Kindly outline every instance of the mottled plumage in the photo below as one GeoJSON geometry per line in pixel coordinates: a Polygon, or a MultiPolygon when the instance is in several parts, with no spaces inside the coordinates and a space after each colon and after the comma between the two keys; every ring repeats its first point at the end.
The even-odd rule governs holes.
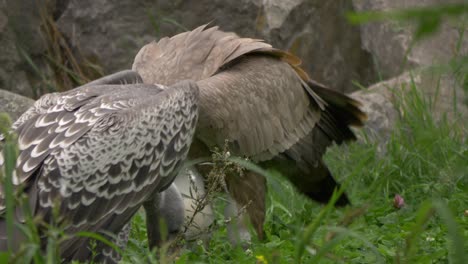
{"type": "MultiPolygon", "coordinates": [[[[148,44],[142,48],[135,58],[133,69],[141,75],[145,83],[161,83],[167,85],[186,79],[196,80],[200,90],[200,116],[196,136],[206,150],[215,146],[222,147],[227,139],[230,151],[236,155],[247,156],[263,166],[275,166],[283,172],[301,192],[320,202],[327,202],[338,185],[321,159],[326,149],[331,144],[356,139],[349,126],[362,126],[366,116],[359,108],[360,104],[347,96],[329,89],[311,80],[300,67],[301,60],[285,51],[279,50],[260,40],[239,37],[235,34],[221,31],[216,27],[208,28],[202,26],[192,31],[183,33],[148,44]]],[[[229,190],[234,197],[241,205],[245,205],[245,201],[253,200],[249,214],[260,236],[264,217],[264,198],[265,184],[251,173],[240,180],[228,180],[229,190]]],[[[343,205],[350,203],[344,193],[336,204],[343,205]]],[[[194,149],[195,155],[210,155],[205,151],[194,149]]]]}
{"type": "MultiPolygon", "coordinates": [[[[166,87],[157,85],[139,84],[122,85],[118,83],[133,83],[142,79],[134,72],[128,71],[121,76],[117,75],[105,78],[67,92],[48,94],[42,97],[14,123],[13,130],[17,133],[20,152],[17,162],[17,169],[13,179],[15,186],[22,186],[29,197],[29,204],[34,215],[42,217],[46,223],[52,221],[52,207],[56,205],[60,208],[60,222],[66,225],[66,232],[73,233],[77,231],[106,232],[118,234],[142,204],[153,199],[171,184],[188,152],[196,126],[198,111],[198,86],[193,82],[182,82],[166,87]],[[117,83],[112,85],[106,83],[117,83]]],[[[86,239],[73,237],[61,244],[61,256],[67,260],[73,259],[86,260],[90,255],[86,239]]],[[[6,249],[5,225],[4,220],[0,218],[0,249],[6,249]]],[[[21,222],[23,218],[18,209],[17,220],[21,222]]],[[[5,202],[0,199],[0,206],[5,202]]]]}

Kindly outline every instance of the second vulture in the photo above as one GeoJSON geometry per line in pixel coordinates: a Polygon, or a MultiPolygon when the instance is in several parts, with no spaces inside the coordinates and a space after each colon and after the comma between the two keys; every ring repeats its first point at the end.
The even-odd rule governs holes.
{"type": "MultiPolygon", "coordinates": [[[[327,203],[338,185],[322,159],[327,147],[334,143],[339,144],[356,138],[349,126],[362,126],[367,117],[360,109],[360,103],[341,93],[330,89],[310,79],[300,67],[301,62],[299,58],[285,51],[279,50],[260,40],[240,37],[233,33],[224,32],[215,27],[207,28],[205,24],[192,31],[183,33],[148,44],[141,49],[134,60],[133,69],[139,73],[145,83],[171,85],[186,79],[196,81],[199,88],[199,121],[190,155],[195,156],[209,156],[212,147],[222,147],[228,141],[229,151],[235,155],[248,157],[259,165],[277,169],[294,184],[299,191],[308,197],[321,203],[327,203]]],[[[263,238],[263,225],[265,214],[265,179],[253,172],[247,172],[241,178],[237,175],[228,175],[226,182],[230,193],[241,207],[252,201],[247,211],[259,237],[263,238]]],[[[349,204],[347,196],[343,193],[335,205],[342,206],[349,204]]],[[[207,170],[199,166],[200,173],[207,175],[207,170]]]]}

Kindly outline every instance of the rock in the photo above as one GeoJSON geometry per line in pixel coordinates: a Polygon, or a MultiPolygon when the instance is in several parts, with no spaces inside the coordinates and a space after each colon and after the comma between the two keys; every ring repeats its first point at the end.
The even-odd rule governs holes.
{"type": "MultiPolygon", "coordinates": [[[[385,22],[373,22],[361,25],[361,34],[363,49],[373,55],[382,79],[386,79],[400,75],[405,71],[416,67],[425,66],[441,63],[446,63],[455,56],[456,48],[461,36],[458,28],[454,25],[448,23],[444,23],[437,33],[414,44],[413,30],[411,26],[386,20],[385,22]]],[[[427,6],[450,3],[463,2],[463,0],[397,0],[393,1],[387,0],[353,0],[353,5],[356,11],[360,12],[369,11],[386,11],[427,6]]],[[[460,54],[467,54],[468,50],[468,38],[465,37],[461,43],[460,54]]]]}
{"type": "Polygon", "coordinates": [[[267,40],[275,46],[292,52],[300,57],[303,61],[304,67],[313,79],[323,83],[334,89],[346,92],[353,91],[357,88],[351,84],[353,80],[365,86],[377,82],[377,76],[371,54],[364,50],[362,46],[359,27],[350,25],[346,18],[347,13],[354,10],[350,1],[283,1],[290,3],[288,8],[284,3],[280,5],[281,0],[264,1],[263,10],[266,22],[263,27],[259,27],[260,31],[259,37],[267,40]]]}
{"type": "MultiPolygon", "coordinates": [[[[394,126],[398,118],[398,113],[391,99],[391,95],[386,86],[379,83],[366,90],[358,91],[351,94],[353,98],[359,100],[362,104],[362,110],[367,113],[368,119],[363,129],[369,137],[376,142],[385,142],[389,139],[394,126]]],[[[360,136],[360,131],[356,133],[360,136]]]]}
{"type": "Polygon", "coordinates": [[[57,22],[59,28],[69,41],[73,48],[80,51],[83,56],[87,58],[94,58],[99,66],[101,64],[107,73],[115,72],[121,69],[129,69],[138,50],[145,44],[154,39],[155,35],[155,30],[152,23],[151,14],[155,14],[154,4],[144,0],[128,1],[111,1],[99,0],[95,1],[89,0],[84,1],[80,0],[70,0],[64,10],[57,22]]]}
{"type": "MultiPolygon", "coordinates": [[[[97,77],[91,76],[94,72],[83,66],[85,61],[79,56],[79,52],[73,54],[67,46],[67,41],[57,29],[55,19],[60,16],[68,0],[57,1],[53,0],[7,0],[0,2],[0,47],[1,51],[0,56],[0,89],[9,90],[30,97],[37,98],[47,92],[69,89],[76,85],[84,72],[89,77],[97,77]],[[81,72],[77,74],[75,64],[81,66],[81,72]],[[68,69],[74,72],[74,77],[70,76],[68,69]]],[[[94,71],[99,70],[95,66],[94,71]]]]}
{"type": "MultiPolygon", "coordinates": [[[[451,74],[444,74],[432,69],[416,69],[391,79],[375,84],[365,90],[357,91],[351,94],[352,97],[360,101],[363,105],[363,110],[367,113],[369,118],[364,130],[371,140],[381,143],[381,147],[389,138],[395,125],[401,116],[405,115],[405,107],[402,107],[408,97],[414,95],[408,92],[413,88],[417,89],[418,93],[423,96],[436,121],[446,118],[451,122],[456,122],[468,128],[468,124],[464,122],[468,117],[468,106],[465,102],[468,95],[465,93],[460,84],[451,74]]],[[[411,102],[412,98],[407,101],[411,102]]]]}
{"type": "Polygon", "coordinates": [[[49,9],[49,3],[53,8],[54,1],[50,0],[9,0],[5,1],[0,1],[0,51],[0,89],[4,89],[30,97],[38,97],[43,93],[36,85],[46,74],[45,59],[42,55],[46,52],[47,47],[41,34],[41,27],[43,21],[41,15],[47,13],[49,9]]]}
{"type": "Polygon", "coordinates": [[[342,91],[352,91],[351,79],[365,85],[376,81],[376,76],[370,54],[362,49],[359,27],[349,25],[344,16],[352,7],[351,2],[344,0],[335,1],[277,0],[253,0],[231,1],[214,0],[186,1],[164,1],[150,2],[145,0],[123,1],[85,0],[87,1],[70,0],[63,13],[57,22],[61,30],[75,48],[80,49],[85,57],[95,57],[107,72],[130,68],[134,57],[139,49],[151,40],[193,29],[202,24],[209,23],[220,26],[223,30],[235,32],[242,36],[260,38],[264,39],[279,48],[291,50],[303,59],[305,69],[318,81],[342,91]]]}
{"type": "MultiPolygon", "coordinates": [[[[454,122],[460,118],[468,118],[467,106],[464,102],[465,94],[459,83],[447,69],[440,71],[434,71],[430,69],[422,69],[435,64],[445,64],[455,57],[456,48],[460,38],[458,28],[445,22],[437,33],[415,43],[413,35],[412,27],[395,23],[391,21],[374,22],[361,25],[361,34],[363,49],[373,55],[381,79],[387,80],[373,85],[365,91],[354,92],[353,96],[363,102],[365,111],[369,113],[369,120],[365,129],[370,138],[382,143],[381,147],[385,144],[400,116],[405,114],[402,108],[398,108],[402,100],[395,95],[399,94],[405,98],[413,80],[417,89],[428,100],[433,101],[432,111],[438,120],[444,115],[454,122]]],[[[462,1],[428,0],[398,0],[394,1],[382,0],[352,0],[355,11],[385,11],[442,4],[462,1]]],[[[464,38],[460,43],[460,54],[468,54],[468,39],[464,38]]]]}
{"type": "Polygon", "coordinates": [[[40,33],[40,28],[42,20],[41,15],[47,13],[47,3],[52,1],[46,0],[6,0],[6,11],[9,21],[8,25],[14,34],[16,43],[19,47],[29,54],[34,55],[39,54],[45,50],[45,44],[40,33]]]}
{"type": "Polygon", "coordinates": [[[26,110],[34,104],[34,100],[17,94],[12,93],[8,91],[0,89],[0,112],[7,112],[10,116],[12,121],[14,121],[20,117],[26,110]]]}
{"type": "Polygon", "coordinates": [[[0,63],[0,89],[14,90],[15,91],[24,94],[30,94],[31,89],[24,73],[18,69],[22,63],[22,61],[16,49],[16,36],[13,30],[10,26],[10,20],[6,11],[7,7],[6,2],[2,1],[0,4],[0,63]]]}

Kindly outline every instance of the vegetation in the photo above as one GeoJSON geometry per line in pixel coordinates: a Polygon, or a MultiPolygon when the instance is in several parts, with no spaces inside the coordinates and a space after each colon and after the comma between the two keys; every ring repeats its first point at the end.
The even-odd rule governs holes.
{"type": "Polygon", "coordinates": [[[72,48],[70,41],[59,30],[50,7],[55,2],[50,0],[46,0],[38,10],[41,24],[39,35],[40,34],[43,45],[47,48],[37,56],[31,56],[28,52],[26,47],[19,40],[16,44],[19,55],[29,67],[29,70],[32,74],[31,82],[34,87],[33,95],[36,99],[45,93],[56,92],[62,92],[81,85],[85,83],[103,76],[103,70],[96,59],[83,56],[79,48],[72,48]]]}

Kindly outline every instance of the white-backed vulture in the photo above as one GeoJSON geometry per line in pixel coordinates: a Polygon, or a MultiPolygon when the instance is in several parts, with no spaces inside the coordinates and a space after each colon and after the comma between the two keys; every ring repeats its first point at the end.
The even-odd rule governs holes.
{"type": "MultiPolygon", "coordinates": [[[[240,37],[233,33],[224,32],[215,27],[208,28],[204,25],[193,30],[147,44],[137,53],[132,69],[139,73],[145,83],[170,85],[185,79],[196,81],[200,90],[200,115],[196,133],[196,140],[192,146],[191,153],[195,156],[208,156],[213,147],[222,148],[227,139],[230,152],[235,155],[248,157],[261,166],[276,168],[295,185],[298,190],[312,199],[322,203],[327,203],[338,186],[322,159],[327,147],[334,143],[339,144],[356,138],[349,126],[362,126],[367,116],[359,109],[360,103],[341,93],[332,90],[310,79],[300,67],[301,60],[290,53],[276,49],[261,40],[240,37]]],[[[226,179],[229,191],[236,201],[242,206],[252,202],[247,211],[260,238],[263,238],[263,225],[265,209],[265,179],[253,172],[248,172],[242,177],[230,176],[226,179]]],[[[335,205],[343,206],[349,203],[346,194],[342,194],[335,205]]]]}

